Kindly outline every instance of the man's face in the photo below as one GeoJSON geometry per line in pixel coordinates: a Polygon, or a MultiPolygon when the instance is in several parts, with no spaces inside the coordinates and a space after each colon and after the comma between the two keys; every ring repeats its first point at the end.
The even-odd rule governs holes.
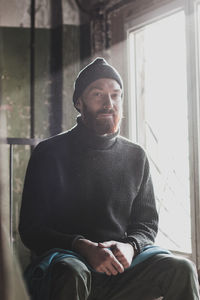
{"type": "Polygon", "coordinates": [[[112,79],[104,78],[95,81],[90,84],[84,91],[81,97],[77,100],[76,106],[79,110],[81,114],[81,117],[85,125],[92,130],[97,134],[102,135],[111,133],[115,133],[119,127],[122,115],[122,91],[118,82],[112,79]]]}

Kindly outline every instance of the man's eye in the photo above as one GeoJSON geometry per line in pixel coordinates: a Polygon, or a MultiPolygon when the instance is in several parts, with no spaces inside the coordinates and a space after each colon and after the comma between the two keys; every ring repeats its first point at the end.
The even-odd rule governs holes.
{"type": "Polygon", "coordinates": [[[121,95],[117,93],[113,94],[112,93],[112,98],[115,99],[120,99],[121,97],[121,95]]]}
{"type": "Polygon", "coordinates": [[[95,92],[94,95],[94,96],[99,97],[103,94],[99,92],[95,92]]]}

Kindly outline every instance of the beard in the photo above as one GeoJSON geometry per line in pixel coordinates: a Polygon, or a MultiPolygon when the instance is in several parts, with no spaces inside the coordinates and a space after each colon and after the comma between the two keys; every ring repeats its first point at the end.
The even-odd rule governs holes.
{"type": "Polygon", "coordinates": [[[118,129],[120,124],[121,118],[121,109],[117,112],[112,109],[102,109],[96,112],[95,113],[89,110],[88,109],[87,105],[83,102],[82,118],[86,126],[99,135],[110,134],[115,133],[118,129]],[[111,116],[107,118],[104,118],[98,117],[102,114],[111,114],[111,116]]]}

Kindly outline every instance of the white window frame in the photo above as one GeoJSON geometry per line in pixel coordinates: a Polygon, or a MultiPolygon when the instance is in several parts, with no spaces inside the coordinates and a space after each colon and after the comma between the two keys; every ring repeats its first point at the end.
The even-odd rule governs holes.
{"type": "MultiPolygon", "coordinates": [[[[197,25],[197,6],[200,5],[200,0],[185,0],[165,1],[159,0],[155,1],[154,5],[147,5],[148,1],[144,0],[139,0],[142,8],[126,22],[125,28],[127,36],[127,65],[129,66],[135,62],[131,58],[130,52],[131,42],[129,38],[131,32],[139,29],[174,13],[180,11],[185,11],[185,28],[186,40],[187,64],[187,88],[188,110],[189,151],[190,177],[191,218],[192,253],[190,257],[196,264],[199,269],[200,267],[200,150],[200,112],[199,108],[200,82],[200,70],[199,45],[198,36],[200,29],[197,25]]],[[[132,83],[135,77],[130,71],[128,66],[128,88],[129,134],[129,138],[140,143],[138,132],[138,127],[141,123],[139,119],[139,110],[141,109],[136,99],[136,92],[132,83]]],[[[188,254],[180,252],[183,255],[188,256],[188,254]]]]}

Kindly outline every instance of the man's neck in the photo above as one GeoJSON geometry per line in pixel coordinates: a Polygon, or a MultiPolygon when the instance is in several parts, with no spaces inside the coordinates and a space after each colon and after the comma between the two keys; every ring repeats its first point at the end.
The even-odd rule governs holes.
{"type": "Polygon", "coordinates": [[[77,128],[77,132],[79,132],[79,138],[82,140],[79,142],[89,147],[95,149],[103,150],[104,149],[108,149],[114,144],[119,133],[119,131],[115,132],[115,133],[100,135],[97,134],[85,125],[82,121],[80,117],[78,117],[77,120],[78,125],[77,128]]]}

